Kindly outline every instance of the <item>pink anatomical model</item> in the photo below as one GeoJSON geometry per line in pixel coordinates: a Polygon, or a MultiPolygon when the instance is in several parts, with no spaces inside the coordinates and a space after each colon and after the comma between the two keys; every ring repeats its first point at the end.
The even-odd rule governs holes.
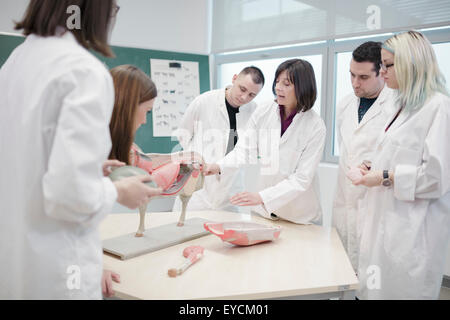
{"type": "MultiPolygon", "coordinates": [[[[138,175],[152,175],[152,181],[145,183],[152,187],[159,187],[163,189],[161,196],[174,196],[179,195],[182,202],[182,209],[177,226],[183,226],[185,221],[187,205],[193,193],[203,187],[204,180],[201,171],[203,163],[202,157],[197,152],[181,152],[170,154],[140,154],[140,168],[132,166],[125,166],[114,169],[109,176],[113,182],[126,177],[138,175]]],[[[145,230],[145,217],[147,205],[139,207],[140,219],[140,223],[135,237],[142,237],[145,230]]]]}
{"type": "Polygon", "coordinates": [[[176,277],[177,275],[181,275],[186,269],[195,263],[202,257],[204,252],[204,248],[200,246],[189,246],[183,250],[183,255],[186,259],[186,260],[181,266],[177,268],[173,268],[168,270],[168,275],[171,277],[176,277]]]}
{"type": "Polygon", "coordinates": [[[233,222],[221,222],[223,223],[210,222],[204,223],[204,228],[208,231],[217,236],[223,241],[242,246],[247,246],[269,241],[275,240],[279,237],[281,230],[281,226],[269,226],[251,222],[243,221],[235,221],[233,222]]]}

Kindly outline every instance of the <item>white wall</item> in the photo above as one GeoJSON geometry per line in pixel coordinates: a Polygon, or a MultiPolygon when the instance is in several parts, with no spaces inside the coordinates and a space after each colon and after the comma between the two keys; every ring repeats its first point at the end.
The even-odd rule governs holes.
{"type": "Polygon", "coordinates": [[[332,212],[332,208],[333,200],[337,182],[338,170],[338,165],[334,164],[324,163],[319,164],[318,174],[320,186],[320,195],[323,214],[323,226],[331,226],[332,212]]]}
{"type": "MultiPolygon", "coordinates": [[[[210,48],[210,18],[211,0],[191,0],[187,1],[175,0],[117,0],[120,9],[111,40],[112,45],[178,52],[202,54],[209,54],[210,48]]],[[[0,32],[21,34],[13,29],[13,19],[17,21],[21,19],[29,1],[25,0],[0,0],[0,32]]]]}
{"type": "Polygon", "coordinates": [[[450,244],[449,247],[447,250],[447,259],[446,268],[444,272],[445,275],[450,278],[450,244]]]}
{"type": "Polygon", "coordinates": [[[21,33],[14,30],[14,25],[13,20],[17,21],[21,20],[26,8],[29,1],[27,0],[0,0],[0,32],[10,33],[17,34],[21,33]]]}
{"type": "Polygon", "coordinates": [[[175,0],[119,0],[118,2],[120,9],[116,25],[111,40],[111,44],[123,46],[190,53],[209,54],[209,26],[210,0],[191,0],[187,1],[175,0]]]}

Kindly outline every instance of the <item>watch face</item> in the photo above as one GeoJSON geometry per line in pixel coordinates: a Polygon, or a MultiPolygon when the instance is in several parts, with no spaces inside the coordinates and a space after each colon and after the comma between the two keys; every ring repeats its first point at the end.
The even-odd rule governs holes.
{"type": "Polygon", "coordinates": [[[383,179],[382,185],[387,187],[391,185],[391,181],[389,179],[385,179],[384,181],[383,179]]]}

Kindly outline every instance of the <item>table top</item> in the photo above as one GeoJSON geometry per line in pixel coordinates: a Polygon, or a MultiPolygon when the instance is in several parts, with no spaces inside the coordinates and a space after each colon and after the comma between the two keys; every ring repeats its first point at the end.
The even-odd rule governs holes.
{"type": "MultiPolygon", "coordinates": [[[[283,227],[280,236],[277,240],[246,247],[240,247],[224,242],[216,236],[212,234],[161,250],[123,261],[108,254],[104,254],[104,268],[120,273],[121,283],[114,283],[115,296],[124,299],[158,299],[162,300],[205,299],[262,299],[327,293],[345,290],[357,290],[358,281],[347,255],[335,229],[313,225],[300,225],[281,220],[271,221],[258,216],[221,211],[189,211],[186,218],[201,217],[215,222],[234,221],[250,221],[267,225],[277,225],[283,227]],[[168,276],[168,269],[179,267],[186,259],[182,256],[183,249],[191,245],[201,245],[205,249],[203,258],[180,275],[174,278],[168,276]]],[[[102,240],[136,231],[139,223],[139,214],[111,214],[100,224],[100,232],[102,240]]],[[[146,229],[178,221],[179,213],[173,212],[161,212],[159,213],[147,213],[146,222],[146,229]]]]}

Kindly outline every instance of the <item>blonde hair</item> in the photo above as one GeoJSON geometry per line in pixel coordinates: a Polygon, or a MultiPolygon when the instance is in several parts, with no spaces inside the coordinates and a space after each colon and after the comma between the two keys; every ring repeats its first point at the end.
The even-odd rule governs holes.
{"type": "Polygon", "coordinates": [[[439,92],[448,95],[445,85],[445,79],[439,68],[434,51],[431,44],[425,36],[418,32],[414,31],[410,31],[393,36],[384,42],[383,48],[394,54],[394,68],[399,88],[398,89],[399,94],[398,98],[401,105],[406,109],[413,110],[422,107],[427,99],[431,97],[434,93],[439,92]]]}

